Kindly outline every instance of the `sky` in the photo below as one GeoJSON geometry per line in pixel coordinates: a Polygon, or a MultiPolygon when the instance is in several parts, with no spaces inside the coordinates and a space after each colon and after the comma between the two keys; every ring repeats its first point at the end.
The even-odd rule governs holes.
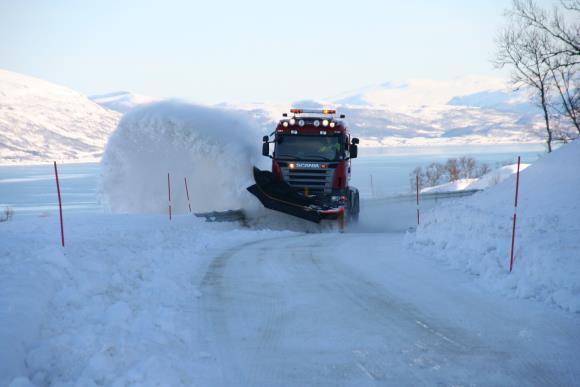
{"type": "Polygon", "coordinates": [[[67,86],[88,95],[124,90],[161,98],[175,97],[203,103],[236,102],[281,102],[308,99],[322,99],[364,86],[414,78],[449,79],[470,75],[507,77],[506,73],[493,68],[494,37],[504,21],[503,12],[510,4],[510,0],[407,0],[291,1],[186,1],[168,0],[158,1],[134,0],[64,1],[0,0],[0,67],[67,86]]]}

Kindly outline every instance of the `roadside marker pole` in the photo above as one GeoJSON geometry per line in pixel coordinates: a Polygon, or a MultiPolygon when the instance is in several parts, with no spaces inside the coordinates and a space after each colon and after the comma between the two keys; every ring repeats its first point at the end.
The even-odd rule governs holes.
{"type": "Polygon", "coordinates": [[[187,197],[189,210],[190,214],[192,211],[190,201],[189,193],[188,190],[187,179],[186,177],[184,178],[185,184],[186,195],[187,197]]]}
{"type": "Polygon", "coordinates": [[[517,212],[518,200],[519,186],[520,164],[520,156],[518,156],[518,162],[516,180],[515,202],[514,207],[513,225],[512,230],[511,252],[510,257],[510,274],[513,268],[514,254],[515,235],[516,223],[517,212]]]}
{"type": "Polygon", "coordinates": [[[420,223],[420,219],[419,200],[419,177],[420,176],[416,175],[416,203],[417,221],[417,225],[421,224],[420,223]]]}
{"type": "Polygon", "coordinates": [[[344,232],[345,224],[345,209],[342,207],[340,207],[338,212],[338,216],[339,230],[341,233],[344,232]]]}
{"type": "Polygon", "coordinates": [[[55,160],[54,163],[54,169],[56,181],[57,190],[59,203],[60,224],[61,240],[61,244],[63,248],[65,246],[64,237],[63,217],[62,212],[62,204],[60,188],[57,166],[57,164],[55,160]]]}
{"type": "Polygon", "coordinates": [[[172,220],[172,211],[171,200],[171,196],[170,177],[170,173],[167,174],[168,193],[168,200],[169,198],[168,204],[169,216],[169,220],[172,220]]]}

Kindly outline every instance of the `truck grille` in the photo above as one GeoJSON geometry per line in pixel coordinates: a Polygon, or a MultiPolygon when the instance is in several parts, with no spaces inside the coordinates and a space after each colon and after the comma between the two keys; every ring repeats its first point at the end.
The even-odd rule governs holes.
{"type": "Polygon", "coordinates": [[[327,168],[314,167],[290,169],[287,165],[280,165],[283,178],[289,185],[299,190],[304,190],[307,188],[310,193],[332,193],[332,182],[336,165],[332,165],[326,164],[327,168]]]}

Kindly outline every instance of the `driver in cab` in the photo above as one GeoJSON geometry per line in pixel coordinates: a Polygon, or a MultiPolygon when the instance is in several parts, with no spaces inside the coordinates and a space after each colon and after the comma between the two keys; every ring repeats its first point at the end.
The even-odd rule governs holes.
{"type": "Polygon", "coordinates": [[[325,155],[327,158],[332,159],[336,158],[337,155],[340,150],[340,145],[335,139],[331,137],[326,137],[328,138],[324,138],[324,143],[320,146],[318,150],[321,155],[325,155]]]}

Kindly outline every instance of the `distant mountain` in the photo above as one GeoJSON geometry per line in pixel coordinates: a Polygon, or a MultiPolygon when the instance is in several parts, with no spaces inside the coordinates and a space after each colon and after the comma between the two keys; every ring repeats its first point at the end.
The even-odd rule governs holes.
{"type": "Polygon", "coordinates": [[[488,77],[471,76],[448,80],[412,79],[401,82],[386,82],[378,85],[368,86],[357,90],[353,90],[327,99],[335,103],[345,105],[372,106],[386,106],[392,108],[397,108],[408,106],[421,106],[444,105],[454,97],[472,94],[486,90],[495,90],[505,88],[505,83],[500,79],[488,77]]]}
{"type": "Polygon", "coordinates": [[[388,82],[355,90],[330,98],[326,104],[338,107],[342,112],[346,112],[351,126],[356,134],[364,139],[363,144],[370,145],[393,145],[412,144],[416,145],[439,144],[528,142],[538,142],[542,140],[541,125],[537,108],[530,102],[528,94],[524,91],[512,92],[505,82],[496,78],[471,76],[450,80],[413,79],[401,82],[388,82]]]}
{"type": "Polygon", "coordinates": [[[453,97],[449,100],[448,105],[457,106],[463,106],[483,108],[506,112],[511,112],[527,114],[537,114],[541,112],[538,107],[530,101],[530,96],[525,90],[513,91],[504,88],[497,90],[486,90],[466,95],[453,97]]]}
{"type": "MultiPolygon", "coordinates": [[[[264,128],[264,132],[270,131],[275,123],[290,106],[311,107],[334,106],[347,115],[347,122],[363,146],[474,144],[540,142],[543,138],[541,120],[524,93],[511,93],[502,81],[492,78],[468,77],[449,81],[423,80],[410,80],[402,82],[389,82],[348,92],[323,101],[305,100],[287,104],[257,103],[249,104],[220,104],[221,107],[245,110],[264,128]]],[[[110,133],[115,129],[121,114],[138,105],[156,101],[152,98],[124,91],[86,97],[70,89],[41,80],[0,69],[0,163],[24,162],[31,163],[47,162],[51,160],[88,161],[99,160],[110,133]]]]}
{"type": "Polygon", "coordinates": [[[0,70],[0,163],[4,164],[17,162],[38,163],[53,160],[63,160],[94,161],[100,158],[109,135],[115,128],[120,117],[119,113],[105,109],[81,94],[62,86],[5,70],[0,70]]]}
{"type": "Polygon", "coordinates": [[[107,94],[88,96],[92,101],[108,109],[116,111],[121,113],[125,113],[136,106],[157,101],[158,99],[125,91],[116,91],[118,92],[107,93],[107,94]]]}

